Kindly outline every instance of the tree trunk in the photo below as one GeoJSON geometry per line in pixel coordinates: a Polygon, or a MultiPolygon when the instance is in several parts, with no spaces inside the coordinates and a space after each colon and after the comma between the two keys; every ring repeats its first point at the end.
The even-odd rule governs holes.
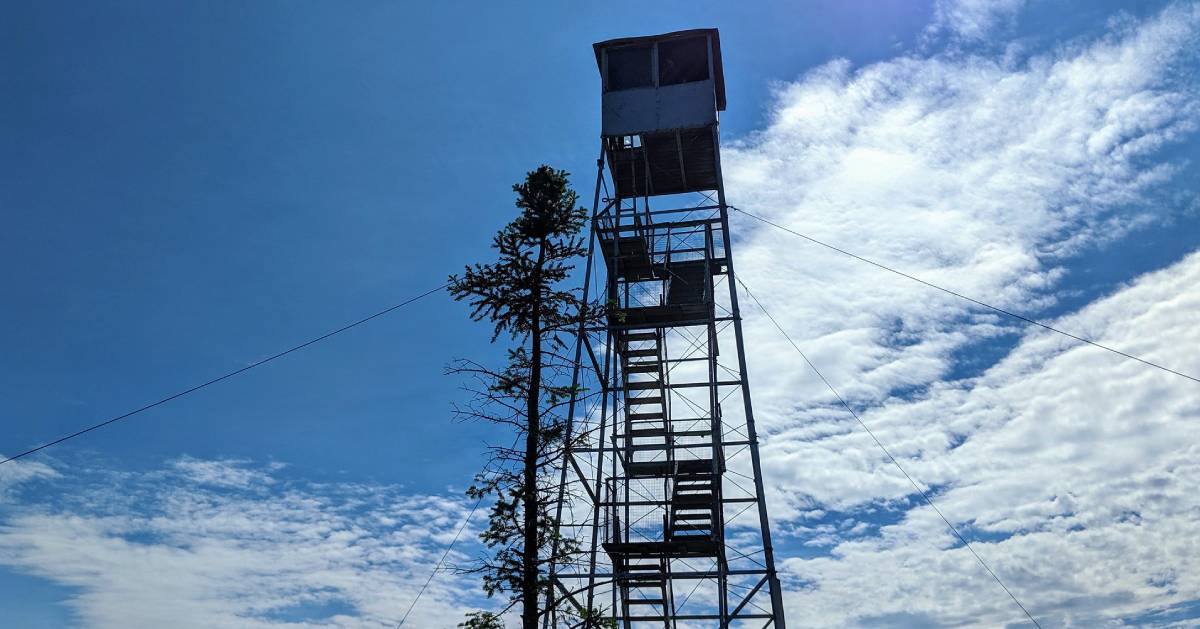
{"type": "Polygon", "coordinates": [[[524,536],[522,562],[523,575],[522,590],[523,605],[522,620],[522,629],[538,629],[538,512],[537,469],[540,434],[540,390],[542,350],[541,343],[541,269],[544,261],[546,244],[544,240],[539,246],[538,260],[535,269],[532,290],[534,294],[531,324],[531,346],[529,382],[527,396],[527,413],[528,419],[526,448],[524,461],[523,516],[524,536]]]}

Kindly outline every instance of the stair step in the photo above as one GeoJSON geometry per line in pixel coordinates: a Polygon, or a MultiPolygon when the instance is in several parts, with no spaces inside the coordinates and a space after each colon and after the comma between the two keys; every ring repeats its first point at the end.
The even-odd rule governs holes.
{"type": "Polygon", "coordinates": [[[625,386],[626,390],[656,390],[662,388],[662,384],[657,381],[644,381],[640,382],[628,382],[625,386]]]}
{"type": "Polygon", "coordinates": [[[708,475],[712,476],[712,459],[698,459],[696,460],[685,460],[677,462],[677,472],[681,475],[691,474],[708,475]]]}
{"type": "MultiPolygon", "coordinates": [[[[675,476],[676,482],[711,482],[713,476],[711,472],[707,469],[703,471],[682,471],[675,476]]],[[[681,463],[692,463],[687,461],[681,461],[681,463]]],[[[702,462],[706,464],[709,462],[707,461],[702,462]]]]}
{"type": "MultiPolygon", "coordinates": [[[[712,430],[693,430],[691,431],[676,431],[672,433],[672,436],[679,437],[703,437],[711,435],[712,430]]],[[[698,447],[708,444],[697,444],[698,447]]]]}
{"type": "Polygon", "coordinates": [[[639,362],[635,363],[629,363],[626,365],[624,370],[626,374],[641,373],[660,373],[662,370],[662,364],[659,362],[639,362]]]}
{"type": "Polygon", "coordinates": [[[628,349],[623,352],[624,355],[631,358],[636,357],[657,357],[659,354],[659,348],[651,348],[649,349],[628,349]]]}
{"type": "Polygon", "coordinates": [[[629,420],[634,422],[645,421],[661,421],[664,417],[663,413],[631,413],[627,416],[629,420]]]}
{"type": "Polygon", "coordinates": [[[658,332],[627,332],[621,336],[626,342],[635,341],[641,341],[658,340],[658,332]]]}
{"type": "Polygon", "coordinates": [[[713,527],[709,524],[700,524],[676,523],[671,528],[672,532],[679,531],[710,531],[713,527]]]}
{"type": "Polygon", "coordinates": [[[633,587],[661,587],[665,580],[665,576],[659,572],[633,575],[619,578],[625,583],[633,587]]]}
{"type": "Polygon", "coordinates": [[[672,535],[673,540],[678,541],[689,541],[696,540],[709,541],[713,539],[713,535],[709,534],[693,534],[689,535],[672,535]]]}
{"type": "Polygon", "coordinates": [[[677,520],[711,520],[712,516],[711,512],[694,513],[673,513],[673,518],[677,520]]]}
{"type": "Polygon", "coordinates": [[[659,563],[653,564],[629,564],[626,566],[626,570],[631,571],[661,571],[662,567],[659,563]]]}
{"type": "Polygon", "coordinates": [[[697,504],[702,504],[711,503],[713,499],[712,494],[701,494],[697,495],[679,495],[673,496],[672,501],[676,503],[697,504]]]}
{"type": "Polygon", "coordinates": [[[662,396],[647,396],[643,397],[626,397],[626,404],[631,406],[636,405],[658,404],[662,404],[663,400],[662,396]]]}
{"type": "Polygon", "coordinates": [[[648,429],[633,429],[628,432],[628,436],[635,437],[654,437],[665,436],[667,433],[666,429],[662,428],[652,428],[648,429]]]}
{"type": "Polygon", "coordinates": [[[665,601],[661,598],[653,598],[651,599],[626,599],[626,603],[630,605],[662,605],[665,601]]]}
{"type": "MultiPolygon", "coordinates": [[[[629,437],[636,436],[631,433],[637,430],[663,430],[665,433],[665,428],[660,421],[643,421],[633,422],[627,422],[627,431],[625,435],[629,437]]],[[[641,435],[644,436],[654,436],[652,435],[641,435]]]]}
{"type": "Polygon", "coordinates": [[[666,461],[649,461],[643,462],[634,461],[627,462],[624,466],[628,474],[633,477],[660,477],[669,472],[670,464],[666,461]]]}

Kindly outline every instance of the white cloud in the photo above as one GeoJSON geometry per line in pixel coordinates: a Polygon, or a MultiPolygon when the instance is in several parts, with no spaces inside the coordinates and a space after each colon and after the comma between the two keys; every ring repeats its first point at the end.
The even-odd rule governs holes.
{"type": "Polygon", "coordinates": [[[275,481],[269,473],[249,467],[247,461],[229,460],[201,460],[187,457],[172,462],[172,467],[189,480],[197,483],[219,487],[248,489],[257,485],[268,486],[275,481]]]}
{"type": "MultiPolygon", "coordinates": [[[[1120,619],[1200,599],[1194,532],[1200,519],[1196,384],[967,307],[963,302],[738,218],[739,274],[917,479],[936,488],[940,506],[976,542],[978,550],[1048,626],[1120,626],[1120,619]],[[949,381],[959,358],[991,341],[1007,355],[979,372],[949,381]]],[[[962,54],[899,58],[857,69],[836,60],[778,89],[769,127],[723,152],[727,184],[732,202],[783,224],[1012,310],[1044,317],[1076,256],[1120,245],[1122,237],[1170,219],[1173,208],[1150,202],[1176,166],[1157,160],[1161,148],[1193,135],[1199,119],[1194,84],[1178,71],[1200,30],[1200,5],[1182,4],[1106,38],[1019,60],[962,54]]],[[[80,589],[69,603],[89,627],[393,626],[466,513],[457,498],[407,495],[397,488],[347,483],[316,486],[285,481],[277,465],[182,459],[155,473],[102,475],[62,506],[21,508],[0,526],[0,563],[80,589]],[[320,619],[288,624],[285,612],[308,606],[334,610],[320,619]]],[[[909,486],[751,305],[743,303],[766,477],[793,626],[990,626],[1022,620],[1013,605],[927,508],[914,504],[909,486]]],[[[1185,371],[1199,372],[1200,256],[1193,255],[1059,320],[1055,324],[1185,371]]],[[[935,26],[962,40],[976,39],[1013,20],[1023,2],[939,2],[935,26]]],[[[478,590],[474,580],[444,575],[436,580],[407,626],[452,626],[478,590]]],[[[56,474],[47,466],[0,468],[0,497],[12,483],[56,474]]]]}
{"type": "MultiPolygon", "coordinates": [[[[1183,490],[1195,481],[1197,384],[1053,335],[1036,333],[958,300],[743,218],[738,220],[738,273],[916,478],[937,488],[946,514],[981,539],[982,552],[1050,625],[1092,626],[1200,597],[1188,530],[1200,524],[1200,503],[1183,490]],[[961,359],[989,344],[1008,355],[992,368],[948,381],[961,359]]],[[[1161,148],[1193,136],[1199,120],[1194,73],[1186,74],[1200,28],[1200,4],[1179,4],[1140,24],[1124,24],[1111,36],[1019,60],[960,54],[901,58],[856,69],[843,61],[828,63],[796,83],[779,86],[769,127],[723,152],[731,202],[772,220],[1010,310],[1047,317],[1076,257],[1116,247],[1132,233],[1167,223],[1178,210],[1155,197],[1179,166],[1159,159],[1161,148]]],[[[800,536],[791,543],[830,551],[829,556],[787,560],[788,570],[809,585],[792,593],[792,626],[994,625],[1022,620],[1009,599],[952,540],[936,515],[911,503],[912,489],[751,304],[744,308],[758,422],[767,437],[762,456],[776,527],[800,536]],[[859,526],[886,507],[904,514],[874,534],[859,526]]],[[[1196,374],[1198,258],[1194,256],[1061,320],[1061,327],[1196,374]]]]}
{"type": "MultiPolygon", "coordinates": [[[[49,466],[41,463],[24,460],[16,460],[0,465],[0,505],[12,499],[13,494],[20,485],[39,479],[51,479],[58,476],[57,472],[49,466]]],[[[0,455],[0,459],[5,458],[4,455],[0,455]]]]}
{"type": "MultiPolygon", "coordinates": [[[[1200,594],[1200,559],[1190,533],[1200,522],[1200,501],[1190,489],[1200,482],[1200,445],[1194,428],[1200,419],[1200,392],[1195,384],[1087,346],[1067,343],[1051,333],[1037,333],[1024,340],[1014,352],[973,382],[941,384],[921,401],[888,403],[872,409],[863,418],[917,479],[945,488],[937,498],[940,508],[965,531],[1004,539],[999,542],[977,541],[975,546],[1035,613],[1068,626],[1096,626],[1111,619],[1188,602],[1200,594]],[[953,449],[945,446],[956,433],[967,438],[953,449]]],[[[866,617],[920,611],[946,625],[992,626],[1021,620],[1009,601],[927,507],[918,507],[876,536],[836,535],[830,557],[786,561],[786,571],[816,586],[793,594],[793,609],[806,611],[796,626],[844,626],[866,617]],[[871,600],[870,606],[846,606],[850,600],[871,600]]],[[[1200,346],[1200,253],[1171,267],[1141,279],[1135,285],[1058,322],[1063,327],[1088,330],[1107,344],[1136,348],[1142,356],[1200,373],[1200,356],[1187,349],[1200,346]]],[[[815,442],[812,447],[837,448],[866,465],[861,470],[839,464],[850,483],[872,484],[868,477],[894,474],[864,435],[851,433],[815,442]]],[[[773,442],[767,449],[775,475],[792,466],[801,474],[810,467],[787,453],[794,444],[773,442]]],[[[879,486],[875,500],[888,500],[907,492],[897,481],[896,488],[879,486]]],[[[802,489],[819,495],[838,491],[809,478],[802,489]]],[[[849,502],[833,496],[831,504],[849,502]]]]}
{"type": "MultiPolygon", "coordinates": [[[[1174,11],[1120,40],[1101,42],[1073,53],[1034,58],[1021,68],[1008,68],[987,59],[901,59],[852,71],[842,61],[830,64],[796,84],[780,88],[773,124],[748,142],[726,150],[728,188],[735,203],[802,232],[843,245],[966,294],[984,296],[999,306],[1033,314],[1054,303],[1053,291],[1070,256],[1108,242],[1138,227],[1164,218],[1170,209],[1139,202],[1173,170],[1168,165],[1145,166],[1155,147],[1195,128],[1198,114],[1187,93],[1167,88],[1172,59],[1193,39],[1200,8],[1174,11]],[[1088,148],[1109,142],[1098,137],[1123,137],[1103,152],[1088,148]],[[1145,111],[1137,121],[1114,112],[1145,111]]],[[[979,337],[1011,332],[1010,321],[973,313],[960,301],[743,219],[738,254],[742,275],[794,337],[799,338],[852,400],[878,401],[898,387],[932,382],[951,370],[951,354],[979,337]]],[[[800,391],[807,400],[823,391],[795,370],[759,369],[756,402],[773,416],[786,415],[795,397],[775,398],[776,392],[800,391]]],[[[767,325],[756,325],[750,331],[757,364],[789,363],[795,359],[767,325]]]]}
{"type": "Polygon", "coordinates": [[[938,0],[934,5],[934,21],[929,30],[932,33],[946,31],[964,40],[980,40],[991,34],[999,27],[1013,23],[1017,15],[1026,4],[1026,0],[938,0]]]}
{"type": "MultiPolygon", "coordinates": [[[[184,460],[173,462],[165,473],[121,474],[102,472],[61,506],[41,508],[28,505],[0,525],[0,563],[80,590],[68,602],[85,626],[101,629],[109,627],[394,627],[467,514],[458,498],[404,494],[394,487],[361,484],[297,485],[271,477],[272,466],[254,468],[246,462],[184,460]]],[[[443,571],[433,582],[406,625],[414,627],[452,626],[461,619],[463,609],[479,599],[474,581],[443,571]]],[[[452,559],[466,561],[462,551],[473,548],[474,529],[468,529],[452,559]]]]}

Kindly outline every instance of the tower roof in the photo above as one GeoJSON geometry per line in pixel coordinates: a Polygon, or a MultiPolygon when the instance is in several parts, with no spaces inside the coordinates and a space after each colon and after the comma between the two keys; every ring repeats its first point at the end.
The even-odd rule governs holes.
{"type": "Polygon", "coordinates": [[[725,110],[726,100],[718,28],[706,28],[676,31],[662,34],[645,36],[620,38],[603,41],[593,44],[597,62],[599,69],[603,72],[602,52],[604,49],[639,44],[648,45],[668,40],[691,37],[699,35],[708,35],[712,41],[713,72],[716,94],[716,107],[719,112],[725,110]]]}

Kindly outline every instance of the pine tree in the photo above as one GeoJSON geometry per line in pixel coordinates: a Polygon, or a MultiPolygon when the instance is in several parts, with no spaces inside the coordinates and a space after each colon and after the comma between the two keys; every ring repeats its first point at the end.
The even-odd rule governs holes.
{"type": "MultiPolygon", "coordinates": [[[[495,236],[492,245],[499,255],[495,263],[469,265],[461,275],[450,276],[451,296],[470,305],[472,320],[493,323],[493,343],[504,336],[510,342],[507,364],[495,369],[472,361],[458,360],[448,371],[470,379],[474,397],[455,411],[462,418],[479,419],[511,426],[517,434],[512,447],[491,447],[491,459],[467,493],[473,498],[495,497],[486,529],[480,536],[489,553],[464,571],[481,574],[486,596],[507,595],[508,609],[521,605],[522,629],[538,629],[540,592],[553,601],[543,568],[551,562],[566,563],[581,550],[577,540],[559,538],[553,512],[555,481],[552,471],[561,463],[566,440],[564,411],[574,392],[570,383],[572,363],[565,351],[582,317],[591,317],[595,309],[584,303],[577,289],[566,288],[575,264],[585,253],[580,233],[586,221],[586,210],[577,206],[577,195],[569,186],[568,173],[544,165],[528,173],[524,181],[513,186],[519,215],[495,236]]],[[[473,611],[460,626],[475,629],[503,627],[497,613],[473,611]]]]}

